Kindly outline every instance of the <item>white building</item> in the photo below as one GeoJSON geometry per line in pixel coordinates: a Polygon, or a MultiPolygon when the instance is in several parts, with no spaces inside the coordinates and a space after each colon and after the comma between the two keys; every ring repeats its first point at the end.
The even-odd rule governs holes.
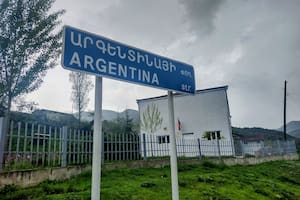
{"type": "MultiPolygon", "coordinates": [[[[177,150],[180,157],[180,151],[182,156],[197,156],[197,152],[201,152],[201,155],[214,156],[219,155],[219,151],[223,155],[234,155],[233,139],[232,135],[229,108],[227,94],[227,86],[220,87],[201,90],[196,91],[195,95],[179,94],[174,94],[174,116],[176,127],[177,150]],[[187,148],[185,150],[180,148],[187,148]]],[[[167,95],[158,97],[137,100],[140,116],[142,140],[143,140],[143,134],[150,138],[152,143],[150,146],[148,140],[146,146],[142,144],[142,149],[147,148],[147,156],[160,156],[168,155],[168,151],[163,151],[169,148],[169,134],[168,122],[169,118],[168,113],[168,106],[167,95]],[[154,118],[159,118],[159,122],[157,127],[150,126],[153,115],[159,115],[154,118]]]]}

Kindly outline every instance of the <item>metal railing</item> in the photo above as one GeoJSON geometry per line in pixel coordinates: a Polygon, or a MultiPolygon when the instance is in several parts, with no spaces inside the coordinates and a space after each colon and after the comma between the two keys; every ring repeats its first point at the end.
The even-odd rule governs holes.
{"type": "Polygon", "coordinates": [[[104,137],[103,154],[104,154],[103,158],[105,161],[124,160],[139,160],[141,159],[140,150],[140,140],[139,135],[133,134],[105,134],[104,132],[104,137]]]}
{"type": "MultiPolygon", "coordinates": [[[[6,123],[4,118],[0,118],[0,171],[4,168],[8,170],[50,166],[60,166],[64,167],[68,165],[87,164],[92,162],[93,138],[93,132],[90,130],[81,130],[65,127],[60,127],[30,123],[17,122],[11,121],[8,129],[5,128],[6,123]]],[[[297,153],[295,141],[264,141],[248,143],[241,141],[234,141],[234,144],[228,140],[187,139],[183,137],[176,137],[177,156],[181,158],[189,157],[200,158],[203,156],[209,157],[240,156],[250,156],[263,157],[273,155],[283,155],[289,153],[297,153]]],[[[108,134],[104,133],[103,142],[102,157],[105,162],[120,160],[137,160],[156,159],[169,157],[170,147],[168,136],[161,136],[150,134],[108,134]]]]}
{"type": "MultiPolygon", "coordinates": [[[[231,141],[225,140],[210,140],[202,139],[204,140],[196,139],[186,139],[183,137],[176,137],[177,157],[198,157],[207,156],[211,157],[230,156],[234,156],[234,149],[231,141]]],[[[168,139],[160,140],[161,136],[142,134],[141,143],[141,150],[143,159],[162,157],[169,156],[170,150],[170,145],[168,139]]]]}
{"type": "Polygon", "coordinates": [[[17,168],[21,168],[45,166],[65,166],[68,164],[81,164],[91,162],[92,150],[92,132],[83,130],[69,129],[66,127],[56,127],[31,123],[24,123],[11,121],[9,130],[6,135],[1,137],[1,140],[4,140],[0,149],[0,153],[2,157],[1,161],[2,167],[10,169],[17,168]]]}
{"type": "MultiPolygon", "coordinates": [[[[82,130],[65,127],[59,127],[30,123],[17,122],[11,121],[8,129],[4,127],[6,123],[4,118],[0,118],[0,171],[4,168],[9,170],[14,169],[19,169],[52,166],[50,167],[60,166],[64,167],[68,165],[87,164],[92,162],[93,138],[93,132],[90,130],[82,130]]],[[[138,135],[131,134],[127,135],[123,134],[104,134],[103,141],[103,158],[105,161],[122,160],[138,160],[141,158],[140,153],[140,139],[138,135]]]]}
{"type": "Polygon", "coordinates": [[[235,142],[236,155],[241,156],[248,156],[263,157],[275,155],[282,155],[292,153],[297,153],[297,150],[296,145],[294,140],[289,140],[285,141],[281,140],[270,140],[251,142],[247,142],[239,140],[235,142]]]}

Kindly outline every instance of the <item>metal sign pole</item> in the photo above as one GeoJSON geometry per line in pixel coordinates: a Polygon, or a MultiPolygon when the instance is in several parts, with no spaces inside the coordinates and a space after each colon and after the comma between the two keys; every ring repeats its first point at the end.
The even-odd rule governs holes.
{"type": "Polygon", "coordinates": [[[64,33],[62,59],[62,65],[65,69],[84,72],[103,77],[110,78],[127,82],[138,84],[184,93],[195,94],[195,75],[193,66],[182,62],[171,59],[143,50],[97,35],[68,26],[64,26],[64,33]],[[158,68],[153,65],[154,62],[162,63],[163,68],[158,68]]]}
{"type": "MultiPolygon", "coordinates": [[[[95,75],[148,86],[191,94],[195,94],[195,75],[193,66],[185,63],[154,54],[150,52],[126,45],[119,42],[108,39],[102,36],[97,35],[69,26],[64,26],[63,43],[63,49],[61,63],[64,68],[70,70],[83,72],[95,75]],[[157,60],[165,65],[163,70],[151,67],[154,60],[157,60]],[[113,52],[105,50],[111,47],[113,52]],[[101,45],[97,44],[101,41],[101,45]],[[118,48],[118,53],[115,52],[118,48]],[[118,71],[122,73],[115,73],[118,71]]],[[[92,200],[100,200],[101,167],[102,149],[102,124],[101,120],[102,110],[102,78],[96,76],[95,99],[94,132],[93,143],[92,186],[92,200]]],[[[171,144],[170,156],[171,160],[172,190],[172,200],[179,200],[177,160],[175,130],[173,93],[168,90],[170,140],[171,144]]]]}
{"type": "Polygon", "coordinates": [[[101,175],[101,160],[102,152],[101,154],[102,148],[102,77],[100,77],[96,76],[95,85],[95,105],[94,122],[93,143],[93,148],[92,169],[92,190],[91,199],[94,200],[100,200],[101,175]]]}
{"type": "Polygon", "coordinates": [[[170,157],[171,169],[171,173],[172,193],[172,200],[179,200],[179,196],[178,179],[177,157],[176,142],[175,135],[175,131],[174,112],[174,104],[173,95],[172,91],[168,91],[168,101],[169,119],[170,139],[170,157]]]}

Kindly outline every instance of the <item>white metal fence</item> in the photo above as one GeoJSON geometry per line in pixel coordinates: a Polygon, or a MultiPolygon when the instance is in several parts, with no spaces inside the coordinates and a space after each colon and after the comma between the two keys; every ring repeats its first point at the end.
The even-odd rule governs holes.
{"type": "Polygon", "coordinates": [[[240,140],[235,142],[236,155],[241,156],[249,156],[264,157],[274,155],[282,155],[290,153],[296,153],[297,151],[296,145],[294,140],[289,140],[285,141],[279,140],[269,140],[253,142],[248,142],[240,141],[240,140]]]}
{"type": "Polygon", "coordinates": [[[68,164],[81,164],[91,162],[92,150],[92,132],[83,130],[69,129],[66,127],[56,127],[31,123],[24,123],[11,121],[7,134],[3,133],[1,139],[1,145],[0,149],[1,159],[1,167],[10,169],[31,167],[38,166],[65,166],[68,164]]]}
{"type": "MultiPolygon", "coordinates": [[[[64,127],[58,127],[31,123],[15,122],[11,121],[9,125],[9,129],[6,128],[6,123],[4,118],[0,118],[0,172],[3,168],[10,169],[19,169],[48,166],[62,166],[91,163],[92,159],[93,132],[89,130],[81,130],[64,127]]],[[[217,157],[228,156],[253,156],[262,157],[272,155],[280,155],[297,152],[296,146],[294,141],[265,141],[259,144],[249,143],[244,143],[241,141],[235,141],[234,145],[230,141],[224,140],[190,139],[180,138],[176,138],[177,154],[178,157],[195,157],[200,158],[203,156],[217,157]]],[[[146,134],[139,135],[133,134],[126,135],[124,134],[104,134],[103,141],[103,161],[153,159],[168,157],[170,146],[169,136],[158,136],[146,134]]]]}
{"type": "MultiPolygon", "coordinates": [[[[229,156],[234,156],[234,150],[233,145],[231,141],[225,140],[209,140],[203,139],[205,140],[197,139],[186,139],[183,137],[176,138],[177,156],[180,157],[197,157],[208,156],[212,157],[229,156]]],[[[143,159],[154,157],[152,158],[158,157],[162,157],[169,156],[170,149],[170,145],[168,136],[163,136],[164,138],[162,140],[161,136],[142,134],[141,143],[141,150],[143,159]]]]}
{"type": "MultiPolygon", "coordinates": [[[[81,130],[65,127],[58,127],[33,123],[27,123],[10,121],[9,128],[5,127],[6,123],[4,118],[0,118],[0,172],[3,168],[10,169],[20,169],[36,167],[53,166],[60,166],[64,167],[68,165],[85,164],[91,163],[92,159],[93,132],[90,130],[81,130]]],[[[140,153],[140,139],[138,135],[130,134],[131,135],[119,134],[104,134],[103,141],[103,158],[105,161],[120,160],[138,160],[141,158],[140,153]]]]}
{"type": "Polygon", "coordinates": [[[141,159],[140,152],[140,139],[138,135],[134,134],[104,134],[103,157],[104,161],[123,160],[137,160],[141,159]]]}

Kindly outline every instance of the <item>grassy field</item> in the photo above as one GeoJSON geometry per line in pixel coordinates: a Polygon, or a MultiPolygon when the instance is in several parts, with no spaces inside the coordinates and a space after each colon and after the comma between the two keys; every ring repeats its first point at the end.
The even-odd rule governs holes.
{"type": "MultiPolygon", "coordinates": [[[[242,200],[257,199],[261,200],[268,199],[283,199],[300,200],[300,160],[296,161],[281,161],[271,162],[253,166],[234,166],[228,167],[224,165],[217,165],[209,162],[205,162],[201,165],[179,165],[179,177],[180,199],[194,200],[203,199],[213,200],[218,199],[233,199],[242,200]]],[[[171,199],[170,167],[158,169],[125,169],[107,170],[103,171],[102,179],[101,198],[105,200],[115,199],[158,200],[171,199]]],[[[40,199],[44,200],[51,199],[90,199],[91,185],[91,172],[87,172],[79,176],[70,180],[61,182],[46,181],[35,187],[23,189],[13,186],[8,186],[0,191],[0,199],[40,199]]]]}

